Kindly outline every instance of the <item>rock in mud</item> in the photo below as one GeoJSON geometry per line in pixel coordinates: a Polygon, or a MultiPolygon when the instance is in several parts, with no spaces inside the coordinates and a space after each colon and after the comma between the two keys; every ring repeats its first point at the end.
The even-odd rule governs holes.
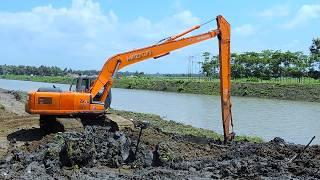
{"type": "MultiPolygon", "coordinates": [[[[175,160],[175,156],[176,157],[170,147],[172,147],[167,143],[169,142],[162,142],[158,144],[157,144],[155,148],[154,154],[155,158],[154,163],[155,166],[161,166],[165,165],[174,160],[175,160]]],[[[183,153],[182,151],[181,153],[183,153]]]]}

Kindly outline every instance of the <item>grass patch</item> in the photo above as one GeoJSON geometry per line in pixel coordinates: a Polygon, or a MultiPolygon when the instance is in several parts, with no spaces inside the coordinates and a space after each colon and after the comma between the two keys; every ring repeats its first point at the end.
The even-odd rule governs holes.
{"type": "MultiPolygon", "coordinates": [[[[181,123],[175,122],[171,120],[170,121],[162,119],[160,116],[151,114],[141,113],[131,112],[127,111],[123,111],[111,109],[111,112],[116,113],[116,114],[128,119],[132,119],[138,121],[147,121],[151,124],[150,125],[161,130],[162,132],[166,133],[170,133],[182,135],[190,135],[200,137],[211,138],[217,140],[223,140],[223,136],[213,131],[205,129],[199,128],[194,127],[190,125],[186,125],[181,123]]],[[[240,136],[236,136],[235,141],[249,141],[251,142],[260,143],[264,141],[259,137],[240,136]]]]}

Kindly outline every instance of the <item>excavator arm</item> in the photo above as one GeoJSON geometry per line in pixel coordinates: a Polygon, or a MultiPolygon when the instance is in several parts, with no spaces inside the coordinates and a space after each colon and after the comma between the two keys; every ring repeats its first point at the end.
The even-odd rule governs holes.
{"type": "Polygon", "coordinates": [[[107,97],[112,85],[113,78],[117,71],[127,66],[152,58],[158,58],[166,55],[175,50],[194,44],[213,38],[218,35],[219,43],[220,78],[221,103],[222,113],[222,119],[224,131],[224,141],[232,140],[234,136],[232,129],[232,119],[230,95],[231,84],[230,81],[231,72],[230,67],[230,25],[221,15],[216,18],[218,29],[201,34],[184,38],[179,38],[196,29],[200,28],[200,26],[196,26],[180,34],[171,37],[162,41],[155,45],[115,55],[107,60],[96,80],[90,88],[91,97],[95,97],[102,88],[105,88],[99,101],[104,102],[107,97]]]}
{"type": "MultiPolygon", "coordinates": [[[[214,30],[206,33],[177,40],[169,39],[163,43],[131,51],[116,55],[107,60],[102,69],[95,82],[91,88],[90,91],[93,97],[99,92],[102,87],[106,86],[110,87],[112,83],[113,76],[116,72],[116,71],[121,69],[129,65],[137,63],[150,58],[157,58],[161,56],[166,55],[171,51],[185,47],[199,42],[213,38],[219,34],[219,30],[214,30]]],[[[101,99],[102,103],[105,99],[101,99]]]]}

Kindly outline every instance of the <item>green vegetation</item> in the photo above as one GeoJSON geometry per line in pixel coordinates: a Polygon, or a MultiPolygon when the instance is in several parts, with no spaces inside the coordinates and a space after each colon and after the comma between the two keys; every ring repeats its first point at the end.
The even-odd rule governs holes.
{"type": "Polygon", "coordinates": [[[19,80],[28,81],[42,82],[53,83],[70,84],[74,78],[73,78],[70,76],[37,76],[23,75],[19,75],[7,74],[5,75],[0,75],[0,78],[5,79],[19,80]]]}
{"type": "MultiPolygon", "coordinates": [[[[232,79],[243,78],[257,78],[265,80],[269,80],[273,78],[278,78],[289,77],[296,78],[300,80],[303,77],[308,77],[316,79],[320,79],[320,38],[316,38],[318,39],[313,39],[312,44],[310,48],[310,55],[306,55],[301,52],[292,52],[288,51],[284,52],[280,51],[266,50],[259,52],[255,52],[233,53],[231,55],[232,67],[231,65],[232,75],[232,79]]],[[[211,56],[209,52],[204,52],[203,55],[204,62],[202,64],[202,70],[203,74],[207,77],[217,77],[219,73],[218,69],[219,67],[219,63],[218,56],[211,56]]]]}
{"type": "MultiPolygon", "coordinates": [[[[293,81],[289,80],[283,81],[267,81],[265,80],[261,82],[260,81],[256,82],[249,79],[241,79],[239,80],[233,80],[231,92],[233,96],[242,96],[255,97],[270,98],[292,100],[298,100],[316,102],[320,102],[320,81],[311,79],[300,83],[293,81]]],[[[186,79],[166,78],[124,78],[122,79],[117,79],[114,84],[114,87],[120,88],[135,89],[143,89],[159,91],[164,91],[186,93],[202,94],[213,95],[220,95],[220,85],[219,80],[199,80],[195,79],[191,80],[186,79]]]]}
{"type": "MultiPolygon", "coordinates": [[[[316,38],[312,40],[312,44],[310,48],[311,58],[314,62],[318,62],[319,64],[320,54],[320,38],[316,38]]],[[[320,67],[320,64],[319,65],[320,67]]]]}
{"type": "MultiPolygon", "coordinates": [[[[286,52],[266,50],[261,52],[247,52],[240,54],[234,53],[231,55],[232,67],[231,65],[232,77],[233,79],[244,78],[257,78],[263,80],[269,80],[273,78],[282,79],[280,78],[287,77],[296,78],[299,80],[303,77],[308,77],[316,79],[320,79],[320,71],[316,69],[320,68],[320,58],[315,58],[315,56],[309,56],[305,55],[301,52],[286,52]]],[[[218,72],[219,65],[218,56],[213,56],[211,57],[209,52],[203,53],[204,61],[202,65],[202,69],[203,73],[206,77],[218,77],[219,71],[218,72]]]]}
{"type": "MultiPolygon", "coordinates": [[[[160,130],[165,133],[170,133],[182,135],[190,135],[200,137],[212,138],[218,140],[218,139],[223,140],[223,136],[213,131],[205,129],[192,127],[192,126],[179,123],[172,121],[163,120],[160,116],[151,114],[141,113],[131,112],[127,111],[111,110],[111,112],[115,113],[125,118],[139,121],[140,120],[147,121],[151,124],[150,125],[160,130]]],[[[236,136],[235,140],[238,141],[243,140],[247,140],[251,142],[257,142],[255,143],[263,142],[262,138],[256,137],[240,136],[236,136]]]]}
{"type": "Polygon", "coordinates": [[[99,71],[95,70],[74,70],[65,68],[63,71],[61,68],[54,66],[49,67],[45,66],[42,65],[38,67],[32,66],[18,65],[20,66],[8,65],[0,65],[0,75],[5,75],[9,74],[18,75],[22,75],[41,76],[64,76],[70,74],[77,74],[94,75],[98,74],[99,71]]]}

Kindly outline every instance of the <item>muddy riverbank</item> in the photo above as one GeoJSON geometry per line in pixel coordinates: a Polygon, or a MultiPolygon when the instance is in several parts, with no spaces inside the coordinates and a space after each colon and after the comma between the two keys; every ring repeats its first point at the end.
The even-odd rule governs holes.
{"type": "MultiPolygon", "coordinates": [[[[0,162],[0,177],[4,179],[52,179],[56,178],[61,179],[106,179],[110,178],[121,179],[196,179],[203,178],[207,179],[216,178],[228,179],[243,178],[272,178],[289,179],[293,178],[304,179],[320,179],[319,171],[320,163],[320,146],[311,146],[297,159],[293,162],[289,162],[294,155],[302,150],[303,146],[285,143],[280,137],[266,143],[253,143],[246,141],[234,142],[223,146],[220,141],[216,141],[206,138],[163,133],[157,129],[150,127],[145,131],[136,156],[135,155],[138,131],[112,132],[108,127],[94,126],[88,126],[81,132],[72,131],[46,136],[35,144],[31,142],[26,142],[19,148],[11,148],[9,152],[0,162]]],[[[16,142],[11,142],[12,146],[16,142]]]]}
{"type": "MultiPolygon", "coordinates": [[[[108,126],[102,124],[98,126],[88,126],[84,127],[76,119],[73,126],[63,132],[48,134],[42,131],[38,125],[38,117],[11,112],[7,105],[3,105],[0,109],[1,136],[7,142],[7,147],[0,161],[0,179],[7,179],[91,179],[105,179],[109,178],[120,179],[197,179],[202,178],[206,179],[217,178],[229,179],[242,178],[275,178],[288,179],[292,178],[305,179],[320,179],[320,145],[312,145],[293,162],[288,161],[302,150],[304,146],[286,143],[282,138],[275,138],[269,142],[257,143],[243,139],[224,145],[215,133],[168,121],[161,120],[159,116],[115,110],[111,112],[132,120],[136,124],[135,128],[122,131],[115,131],[108,126]],[[144,121],[149,121],[150,125],[144,130],[136,156],[134,156],[140,130],[139,125],[144,121]]],[[[15,92],[2,92],[18,103],[23,103],[15,92]]],[[[6,146],[1,141],[2,149],[6,146]]]]}

